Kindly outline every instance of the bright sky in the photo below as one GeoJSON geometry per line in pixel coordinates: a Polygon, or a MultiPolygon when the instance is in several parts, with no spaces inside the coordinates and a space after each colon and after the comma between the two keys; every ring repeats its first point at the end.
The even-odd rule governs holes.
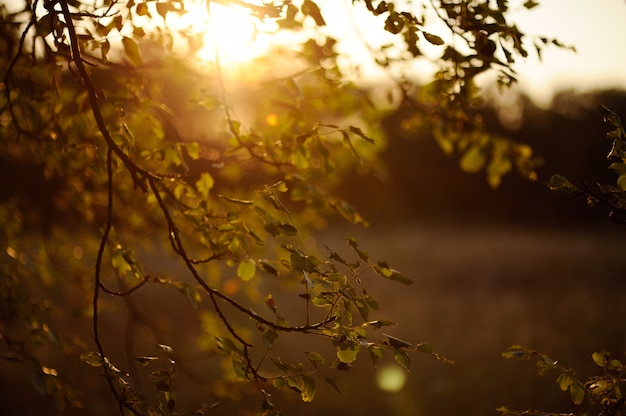
{"type": "MultiPolygon", "coordinates": [[[[553,93],[558,90],[574,88],[584,91],[599,88],[626,88],[626,0],[538,0],[540,5],[530,10],[522,7],[523,0],[514,0],[509,2],[513,13],[510,17],[512,22],[516,23],[522,32],[556,38],[566,45],[574,46],[578,52],[551,47],[545,48],[540,62],[531,43],[528,47],[531,56],[523,61],[519,61],[516,67],[519,75],[519,86],[540,104],[548,105],[553,93]]],[[[324,16],[330,25],[340,27],[341,32],[353,32],[356,26],[360,34],[371,42],[377,32],[371,29],[376,25],[369,21],[367,14],[357,14],[351,23],[346,22],[346,12],[351,8],[349,4],[342,12],[337,0],[317,0],[320,5],[337,7],[337,13],[324,16]]],[[[346,47],[352,52],[359,48],[358,41],[355,37],[355,42],[346,47]]],[[[352,3],[348,0],[343,0],[344,3],[352,3]]],[[[354,36],[354,32],[347,35],[354,36]]]]}
{"type": "MultiPolygon", "coordinates": [[[[585,90],[616,87],[626,89],[626,0],[536,0],[541,4],[529,11],[522,7],[523,0],[510,0],[510,6],[520,11],[512,16],[512,21],[519,25],[522,32],[558,38],[561,42],[577,47],[577,53],[552,47],[545,49],[541,63],[533,52],[527,60],[518,62],[519,85],[541,104],[548,104],[554,91],[569,88],[585,90]]],[[[220,46],[220,54],[225,61],[245,61],[257,52],[263,41],[255,36],[252,18],[212,3],[215,14],[213,21],[214,29],[226,43],[220,46]]],[[[315,0],[320,5],[325,18],[335,35],[352,36],[354,41],[344,44],[345,52],[366,54],[359,37],[369,38],[370,43],[381,45],[380,41],[373,40],[372,36],[379,37],[386,32],[371,29],[380,26],[382,22],[372,22],[369,13],[350,15],[352,0],[315,0]]],[[[199,30],[205,30],[210,25],[206,15],[206,6],[201,3],[188,3],[192,12],[187,15],[199,30]]],[[[215,53],[210,45],[198,54],[207,60],[215,53]]]]}
{"type": "Polygon", "coordinates": [[[549,100],[553,90],[573,87],[583,90],[614,87],[626,89],[626,0],[540,0],[541,5],[529,11],[516,16],[515,20],[522,31],[556,37],[564,43],[576,46],[577,53],[550,48],[543,54],[543,63],[534,57],[519,65],[520,85],[541,102],[549,100]]]}

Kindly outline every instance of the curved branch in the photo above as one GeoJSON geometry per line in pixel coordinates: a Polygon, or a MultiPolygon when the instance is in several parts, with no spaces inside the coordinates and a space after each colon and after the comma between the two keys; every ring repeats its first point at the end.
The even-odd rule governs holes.
{"type": "Polygon", "coordinates": [[[314,324],[301,326],[282,326],[266,319],[252,310],[248,309],[233,299],[216,289],[208,285],[199,274],[192,259],[188,255],[185,249],[178,229],[175,222],[170,214],[169,209],[165,203],[157,186],[157,182],[154,178],[150,177],[147,181],[168,224],[170,236],[170,241],[174,249],[182,258],[187,268],[198,283],[207,293],[223,300],[238,310],[257,322],[282,332],[306,332],[318,330],[334,320],[335,319],[328,319],[314,324]]]}
{"type": "Polygon", "coordinates": [[[90,105],[99,131],[105,139],[108,147],[112,149],[115,154],[121,160],[133,179],[134,184],[147,193],[147,188],[144,180],[155,176],[143,169],[130,159],[114,141],[107,127],[100,109],[96,89],[86,68],[82,58],[78,42],[78,38],[69,8],[67,0],[61,0],[59,1],[69,34],[71,54],[71,60],[75,65],[86,88],[89,98],[90,105]]]}

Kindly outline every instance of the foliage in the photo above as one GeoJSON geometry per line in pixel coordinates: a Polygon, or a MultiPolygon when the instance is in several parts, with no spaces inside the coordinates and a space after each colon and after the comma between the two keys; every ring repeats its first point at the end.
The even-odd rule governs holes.
{"type": "MultiPolygon", "coordinates": [[[[621,391],[624,386],[624,365],[620,360],[613,358],[610,352],[604,351],[597,351],[593,353],[591,358],[596,365],[602,369],[601,373],[585,379],[579,378],[574,370],[561,366],[558,362],[539,352],[515,344],[502,354],[506,358],[529,359],[535,359],[539,376],[545,376],[555,372],[559,373],[556,381],[563,392],[568,391],[572,401],[575,405],[581,405],[585,400],[591,404],[598,415],[611,416],[623,415],[626,411],[621,391]]],[[[537,411],[513,411],[501,406],[498,410],[502,416],[537,415],[560,415],[560,414],[537,411]]]]}
{"type": "MultiPolygon", "coordinates": [[[[409,352],[420,352],[448,361],[425,343],[413,344],[376,331],[395,324],[375,315],[380,306],[365,284],[374,277],[410,285],[411,280],[382,260],[374,260],[350,237],[344,250],[311,244],[307,230],[335,214],[353,224],[367,224],[354,207],[333,193],[333,185],[374,159],[384,138],[375,129],[379,115],[375,103],[363,106],[367,94],[350,83],[334,46],[340,41],[325,34],[324,7],[314,1],[286,2],[205,1],[207,14],[215,3],[240,8],[261,21],[274,21],[281,31],[305,32],[306,39],[290,57],[292,64],[277,71],[270,58],[255,63],[272,75],[244,91],[254,110],[239,118],[240,102],[232,97],[225,67],[217,59],[203,68],[185,63],[201,47],[202,35],[170,26],[172,20],[189,12],[191,1],[25,0],[16,8],[0,5],[3,91],[0,100],[0,159],[24,174],[5,177],[12,182],[0,205],[3,251],[0,314],[3,358],[22,363],[35,390],[55,396],[58,406],[87,404],[89,393],[49,362],[51,354],[78,357],[104,378],[120,414],[179,414],[177,381],[187,362],[179,346],[177,327],[196,323],[200,331],[189,350],[218,365],[201,389],[209,390],[194,414],[202,414],[224,401],[255,395],[262,414],[277,414],[269,389],[294,390],[305,403],[313,400],[319,378],[339,390],[334,372],[348,369],[363,352],[376,364],[387,351],[405,369],[410,369],[409,352]],[[275,353],[281,340],[292,335],[326,339],[332,348],[330,355],[312,349],[291,360],[275,353]],[[157,304],[157,313],[140,305],[141,295],[157,288],[187,297],[195,313],[180,316],[178,303],[170,298],[157,304]],[[188,120],[180,114],[198,108],[206,119],[207,141],[182,133],[188,120]],[[272,288],[277,284],[291,295],[286,302],[272,288]],[[172,91],[178,85],[193,88],[188,95],[172,91]],[[147,339],[140,339],[138,328],[147,329],[147,339]]],[[[419,88],[409,76],[394,77],[396,91],[416,110],[408,124],[428,125],[444,152],[457,155],[465,172],[484,171],[493,188],[514,167],[527,178],[534,179],[532,152],[528,146],[488,134],[476,112],[481,102],[478,78],[494,73],[502,87],[515,82],[514,63],[528,54],[524,35],[507,19],[508,1],[445,1],[425,3],[421,9],[395,2],[352,2],[376,18],[398,46],[373,51],[376,63],[391,73],[417,60],[433,60],[438,68],[431,83],[419,88]],[[444,24],[439,34],[427,24],[431,18],[444,24]]],[[[556,41],[540,38],[532,42],[538,51],[556,41]]]]}
{"type": "Polygon", "coordinates": [[[606,157],[610,164],[607,168],[619,175],[615,184],[591,184],[583,183],[578,186],[562,175],[558,174],[553,175],[548,184],[550,190],[585,196],[590,206],[601,205],[609,210],[609,216],[618,223],[626,223],[626,135],[623,124],[618,114],[601,104],[598,109],[611,129],[605,136],[613,143],[611,149],[606,157]]]}

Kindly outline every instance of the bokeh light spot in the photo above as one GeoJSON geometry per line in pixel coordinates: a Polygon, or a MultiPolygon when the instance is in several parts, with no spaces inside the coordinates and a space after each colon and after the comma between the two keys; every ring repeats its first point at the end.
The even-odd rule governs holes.
{"type": "Polygon", "coordinates": [[[376,376],[377,384],[380,389],[384,391],[391,392],[396,392],[401,390],[404,386],[406,382],[406,371],[403,369],[395,365],[388,365],[381,368],[378,372],[376,376]]]}

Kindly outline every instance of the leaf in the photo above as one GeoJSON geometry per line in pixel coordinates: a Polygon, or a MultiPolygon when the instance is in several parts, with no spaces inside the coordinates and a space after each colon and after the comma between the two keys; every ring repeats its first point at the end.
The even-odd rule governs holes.
{"type": "Polygon", "coordinates": [[[157,13],[165,20],[168,12],[175,10],[172,4],[168,2],[157,2],[156,5],[157,13]]]}
{"type": "Polygon", "coordinates": [[[369,259],[369,254],[365,252],[358,249],[358,243],[356,239],[351,237],[347,237],[349,238],[346,238],[347,243],[349,244],[361,259],[367,262],[369,259]]]}
{"type": "Polygon", "coordinates": [[[101,356],[96,352],[89,352],[81,354],[80,359],[84,362],[91,366],[95,367],[99,367],[102,366],[103,362],[101,356]]]}
{"type": "Polygon", "coordinates": [[[278,357],[274,357],[272,358],[271,359],[272,363],[280,370],[284,373],[289,373],[290,371],[290,365],[278,357]]]}
{"type": "Polygon", "coordinates": [[[171,355],[173,352],[172,346],[171,348],[170,346],[163,344],[157,344],[156,348],[164,352],[169,355],[171,355]]]}
{"type": "Polygon", "coordinates": [[[313,401],[316,391],[315,380],[312,376],[304,375],[302,377],[302,384],[301,395],[302,401],[307,403],[313,401]]]}
{"type": "Polygon", "coordinates": [[[436,35],[426,32],[422,32],[426,40],[430,43],[437,46],[443,45],[445,43],[442,38],[436,35]]]}
{"type": "Polygon", "coordinates": [[[572,400],[574,404],[579,405],[583,402],[585,395],[585,391],[583,387],[583,386],[576,382],[577,383],[573,383],[570,387],[570,395],[572,400]]]}
{"type": "Polygon", "coordinates": [[[122,42],[125,53],[131,64],[135,66],[140,66],[142,63],[141,55],[138,47],[134,40],[125,36],[122,38],[122,42]]]}
{"type": "Polygon", "coordinates": [[[384,29],[389,32],[393,34],[397,34],[401,32],[404,27],[404,20],[400,14],[396,12],[391,11],[389,15],[385,21],[384,29]]]}
{"type": "Polygon", "coordinates": [[[394,350],[394,360],[407,370],[410,370],[410,359],[408,355],[404,349],[398,348],[394,350]]]}
{"type": "Polygon", "coordinates": [[[246,260],[239,263],[237,270],[237,275],[240,279],[244,281],[248,281],[252,279],[256,272],[256,266],[254,262],[249,260],[246,260]]]}
{"type": "Polygon", "coordinates": [[[484,166],[486,162],[486,155],[482,147],[475,145],[465,152],[460,161],[460,166],[463,171],[470,173],[475,173],[481,170],[484,166]]]}
{"type": "Polygon", "coordinates": [[[509,347],[506,351],[501,354],[503,357],[508,359],[515,358],[530,358],[531,356],[536,354],[536,352],[525,347],[518,345],[514,345],[509,347]]]}
{"type": "Polygon", "coordinates": [[[158,357],[150,356],[145,356],[143,357],[136,357],[135,360],[140,364],[144,366],[146,366],[151,363],[151,362],[159,359],[158,357]]]}
{"type": "Polygon", "coordinates": [[[376,329],[379,329],[385,326],[387,326],[392,327],[398,325],[395,322],[387,320],[374,320],[372,321],[368,321],[361,325],[364,326],[370,326],[376,329]]]}
{"type": "Polygon", "coordinates": [[[347,343],[337,348],[337,356],[340,361],[347,364],[351,363],[355,361],[360,350],[360,344],[352,343],[347,343]]]}
{"type": "Polygon", "coordinates": [[[375,145],[376,141],[367,136],[365,134],[359,127],[351,126],[349,128],[350,132],[351,132],[357,135],[368,142],[375,145]]]}
{"type": "MultiPolygon", "coordinates": [[[[371,309],[375,310],[379,310],[379,305],[377,301],[371,297],[367,291],[363,290],[364,299],[367,304],[371,309]]],[[[384,321],[380,321],[378,322],[382,322],[384,321]]]]}
{"type": "Polygon", "coordinates": [[[412,344],[408,342],[392,336],[384,333],[383,334],[387,339],[387,343],[390,345],[395,348],[409,348],[413,345],[412,344]]]}
{"type": "Polygon", "coordinates": [[[429,354],[433,354],[433,346],[428,343],[420,343],[415,346],[415,350],[419,352],[429,354]]]}
{"type": "Polygon", "coordinates": [[[36,28],[37,34],[42,37],[45,37],[51,33],[54,29],[54,22],[57,14],[48,13],[37,21],[36,28]]]}
{"type": "Polygon", "coordinates": [[[100,48],[102,60],[105,62],[107,62],[107,56],[110,49],[110,44],[108,40],[106,39],[100,43],[100,48]]]}
{"type": "Polygon", "coordinates": [[[386,262],[380,261],[374,267],[374,271],[381,276],[394,281],[407,285],[413,284],[413,281],[398,271],[389,267],[386,262]]]}
{"type": "Polygon", "coordinates": [[[558,383],[560,388],[562,391],[566,391],[575,381],[574,377],[569,373],[562,373],[557,379],[557,383],[558,383]]]}
{"type": "Polygon", "coordinates": [[[323,357],[320,353],[313,351],[308,351],[304,353],[306,354],[309,361],[316,369],[320,369],[325,363],[325,361],[323,357]]]}
{"type": "Polygon", "coordinates": [[[609,370],[613,370],[622,371],[624,367],[623,363],[620,361],[616,359],[610,359],[607,367],[608,367],[609,370]]]}
{"type": "Polygon", "coordinates": [[[539,5],[539,3],[532,0],[527,0],[523,5],[525,8],[529,10],[539,5]]]}
{"type": "Polygon", "coordinates": [[[280,234],[288,236],[294,236],[298,235],[298,229],[292,225],[290,224],[285,223],[277,225],[276,229],[278,230],[280,234]]]}
{"type": "Polygon", "coordinates": [[[568,193],[578,192],[578,188],[568,180],[564,176],[559,174],[554,174],[551,178],[548,184],[549,189],[553,191],[562,191],[568,193]]]}
{"type": "Polygon", "coordinates": [[[196,188],[200,194],[204,199],[208,198],[210,191],[214,185],[214,179],[210,174],[205,172],[201,174],[200,178],[195,184],[196,188]]]}
{"type": "Polygon", "coordinates": [[[324,376],[324,381],[331,386],[338,392],[336,393],[341,393],[336,382],[336,377],[333,376],[333,377],[324,376]]]}
{"type": "Polygon", "coordinates": [[[318,6],[314,1],[310,0],[304,0],[301,10],[304,15],[308,16],[313,18],[317,26],[325,26],[326,24],[321,14],[321,12],[318,6]]]}
{"type": "Polygon", "coordinates": [[[382,346],[374,344],[367,346],[370,356],[370,358],[374,367],[376,367],[378,361],[384,356],[385,350],[382,346]]]}
{"type": "Polygon", "coordinates": [[[608,356],[610,355],[604,351],[597,351],[592,354],[592,358],[595,364],[603,368],[605,367],[608,361],[608,356]]]}
{"type": "Polygon", "coordinates": [[[260,268],[265,272],[271,274],[275,276],[279,276],[279,271],[273,266],[266,261],[264,260],[260,260],[259,263],[260,268]]]}
{"type": "Polygon", "coordinates": [[[136,7],[136,11],[137,15],[141,16],[145,16],[149,14],[148,9],[147,3],[138,3],[136,7]]]}

